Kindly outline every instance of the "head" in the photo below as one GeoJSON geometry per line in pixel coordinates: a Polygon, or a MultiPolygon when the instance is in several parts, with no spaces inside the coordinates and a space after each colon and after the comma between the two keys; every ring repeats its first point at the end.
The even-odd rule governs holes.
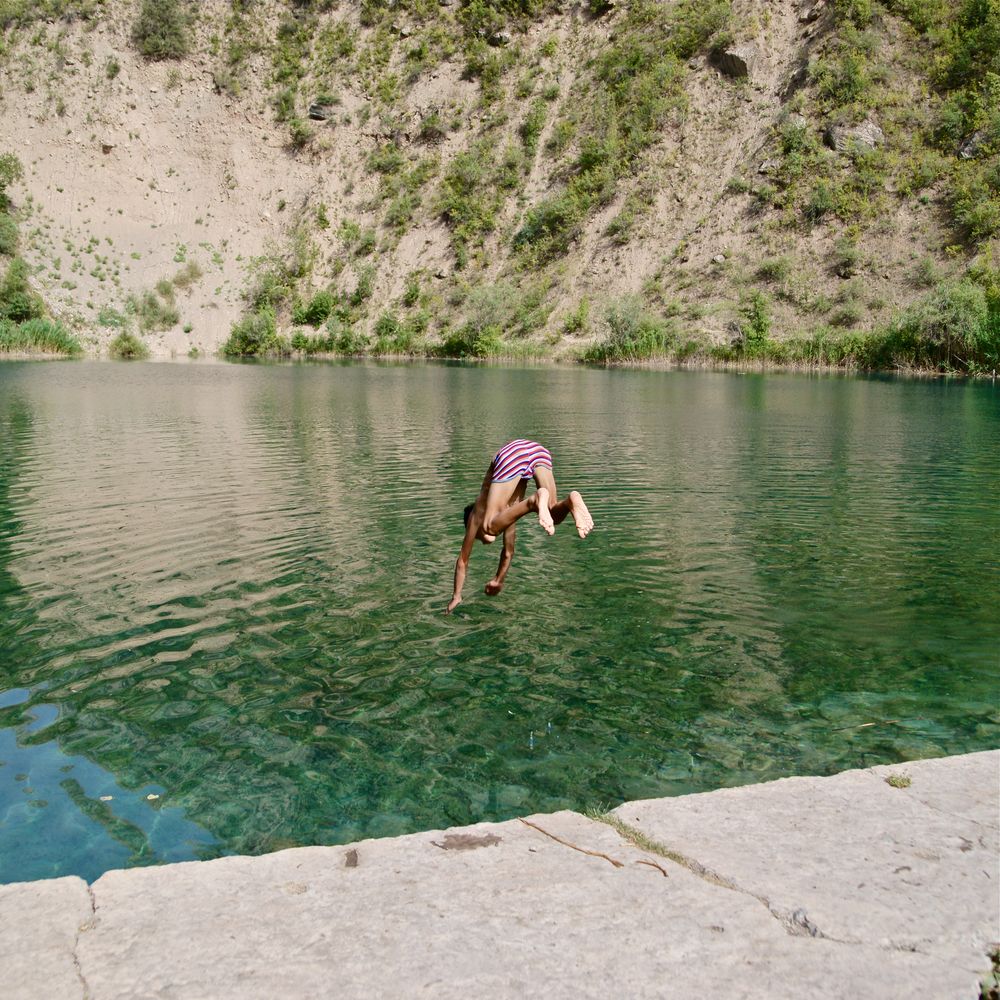
{"type": "MultiPolygon", "coordinates": [[[[476,534],[476,538],[485,544],[492,544],[495,540],[497,536],[486,533],[480,523],[476,534]]],[[[468,528],[469,520],[472,515],[476,505],[473,503],[468,505],[464,508],[463,517],[466,529],[468,528]]]]}

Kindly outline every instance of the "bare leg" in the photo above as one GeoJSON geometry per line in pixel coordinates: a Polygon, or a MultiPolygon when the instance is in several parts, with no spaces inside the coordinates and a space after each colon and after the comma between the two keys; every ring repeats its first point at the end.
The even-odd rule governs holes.
{"type": "Polygon", "coordinates": [[[499,535],[508,527],[526,514],[537,509],[537,501],[535,497],[524,499],[524,483],[520,480],[513,480],[502,483],[493,483],[489,486],[483,523],[484,530],[490,535],[499,535]]]}
{"type": "MultiPolygon", "coordinates": [[[[557,501],[556,487],[552,470],[545,466],[537,466],[535,470],[535,478],[540,494],[544,488],[547,492],[548,509],[553,525],[559,525],[568,515],[572,514],[580,538],[586,537],[594,526],[593,519],[581,495],[575,490],[570,492],[567,498],[561,501],[557,501]]],[[[554,526],[552,530],[546,529],[550,535],[554,530],[554,526]]]]}

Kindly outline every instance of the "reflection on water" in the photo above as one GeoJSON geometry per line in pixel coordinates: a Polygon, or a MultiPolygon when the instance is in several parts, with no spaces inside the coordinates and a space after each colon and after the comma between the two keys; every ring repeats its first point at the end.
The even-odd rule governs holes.
{"type": "Polygon", "coordinates": [[[110,867],[356,839],[453,824],[997,746],[1000,393],[992,384],[416,365],[216,366],[0,363],[0,882],[76,872],[91,878],[110,867]],[[584,492],[599,528],[583,543],[566,526],[551,540],[524,524],[507,590],[494,601],[481,594],[500,551],[475,552],[463,606],[444,618],[464,505],[474,497],[493,449],[515,436],[537,437],[555,453],[557,483],[584,492]]]}

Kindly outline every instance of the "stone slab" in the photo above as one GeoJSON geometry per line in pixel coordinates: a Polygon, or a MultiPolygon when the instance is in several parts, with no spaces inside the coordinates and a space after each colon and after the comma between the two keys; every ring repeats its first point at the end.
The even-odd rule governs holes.
{"type": "Polygon", "coordinates": [[[976,996],[976,978],[988,968],[987,951],[1000,937],[1000,750],[963,756],[845,772],[829,778],[796,778],[681,797],[626,803],[614,811],[621,820],[745,892],[766,901],[773,911],[791,917],[829,939],[936,957],[967,974],[967,991],[948,995],[976,996]],[[912,783],[904,788],[893,787],[884,780],[892,775],[906,775],[912,783]]]}
{"type": "Polygon", "coordinates": [[[7,1000],[34,1000],[41,997],[57,997],[61,1000],[84,1000],[84,987],[75,962],[75,945],[82,926],[86,926],[92,915],[90,894],[84,880],[74,877],[0,886],[0,994],[7,1000]]]}
{"type": "Polygon", "coordinates": [[[107,872],[89,889],[75,878],[0,887],[0,995],[18,1000],[65,1000],[349,998],[457,997],[635,998],[732,996],[757,1000],[974,998],[997,922],[997,779],[1000,751],[637,803],[620,806],[618,816],[675,851],[674,858],[635,846],[609,825],[569,812],[335,847],[302,848],[268,855],[107,872]],[[883,780],[890,772],[910,775],[909,788],[892,788],[883,780]]]}
{"type": "Polygon", "coordinates": [[[907,996],[917,982],[942,998],[956,985],[950,968],[932,958],[794,936],[758,900],[709,883],[668,860],[631,848],[609,827],[566,812],[530,818],[542,831],[518,821],[355,844],[351,847],[296,849],[261,858],[239,858],[108,873],[94,884],[97,923],[78,942],[80,963],[93,1000],[124,1000],[142,996],[169,998],[384,997],[521,997],[536,992],[550,998],[700,996],[827,998],[907,996]]]}

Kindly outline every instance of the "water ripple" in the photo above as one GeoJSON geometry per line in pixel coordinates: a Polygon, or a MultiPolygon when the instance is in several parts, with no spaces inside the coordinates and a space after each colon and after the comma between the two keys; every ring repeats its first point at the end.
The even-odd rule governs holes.
{"type": "Polygon", "coordinates": [[[996,745],[1000,533],[999,396],[994,385],[448,366],[17,365],[0,363],[0,762],[0,881],[74,872],[94,877],[108,867],[353,839],[542,810],[589,805],[996,745]],[[475,552],[463,606],[443,617],[461,532],[461,508],[475,496],[491,453],[508,438],[528,435],[554,451],[559,488],[583,491],[599,527],[585,543],[563,528],[550,540],[525,521],[507,588],[495,601],[482,594],[500,551],[475,552]]]}

